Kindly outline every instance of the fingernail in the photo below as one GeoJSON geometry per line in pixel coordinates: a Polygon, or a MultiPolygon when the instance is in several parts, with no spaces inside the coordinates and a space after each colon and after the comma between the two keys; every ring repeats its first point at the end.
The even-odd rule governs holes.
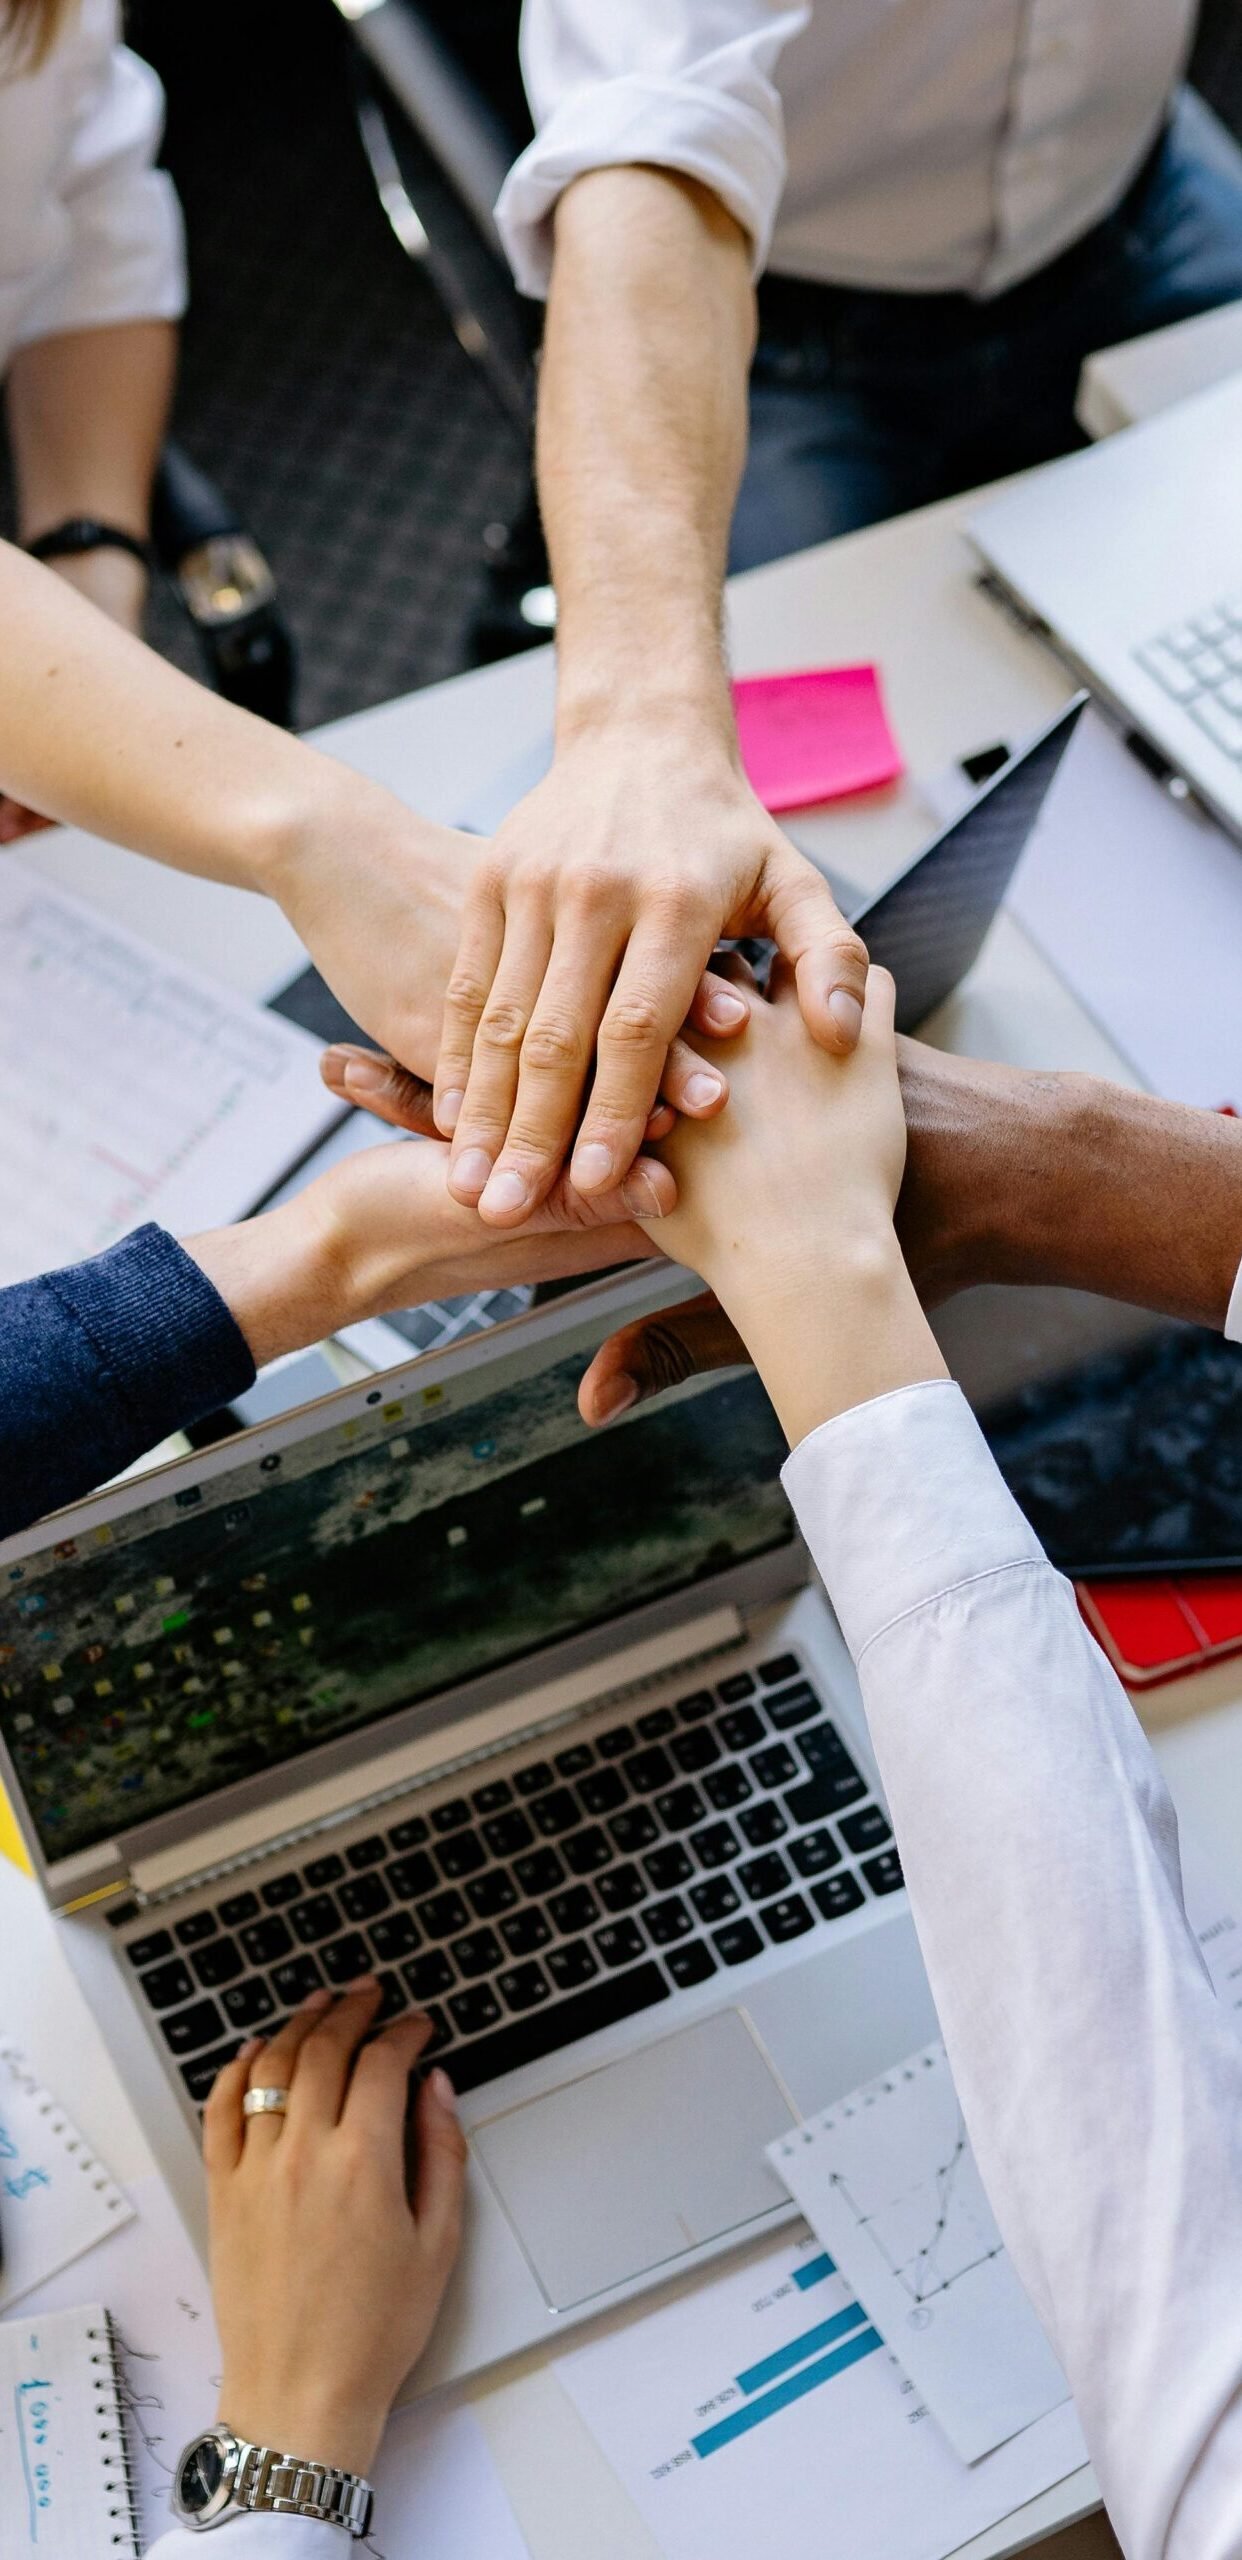
{"type": "Polygon", "coordinates": [[[352,1054],[344,1063],[343,1080],[347,1093],[355,1097],[372,1098],[387,1091],[391,1080],[391,1068],[378,1058],[352,1054]]]}
{"type": "Polygon", "coordinates": [[[723,1080],[709,1071],[696,1071],[689,1076],[684,1091],[684,1101],[691,1109],[706,1109],[720,1099],[724,1089],[723,1080]]]}
{"type": "Polygon", "coordinates": [[[749,1007],[742,998],[728,991],[713,992],[705,1002],[704,1011],[705,1019],[712,1027],[720,1029],[732,1029],[749,1016],[749,1007]]]}
{"type": "Polygon", "coordinates": [[[634,1167],[621,1188],[621,1196],[624,1204],[634,1218],[641,1220],[651,1220],[663,1216],[663,1210],[653,1182],[643,1167],[634,1167]]]}
{"type": "Polygon", "coordinates": [[[464,1090],[456,1089],[445,1093],[440,1097],[435,1106],[436,1125],[444,1135],[450,1135],[456,1126],[464,1100],[464,1090]]]}
{"type": "Polygon", "coordinates": [[[861,1004],[854,995],[838,987],[831,994],[828,1001],[828,1012],[843,1042],[850,1046],[856,1045],[861,1032],[863,1016],[861,1004]]]}
{"type": "MultiPolygon", "coordinates": [[[[377,1988],[377,1977],[372,1973],[366,1973],[343,1986],[342,1996],[349,1996],[377,1988]]],[[[316,1999],[320,1996],[316,1994],[311,1996],[316,1999]]]]}
{"type": "Polygon", "coordinates": [[[576,1187],[585,1192],[606,1187],[613,1177],[614,1167],[613,1153],[609,1145],[596,1141],[578,1148],[573,1158],[571,1169],[571,1179],[576,1187]]]}
{"type": "Polygon", "coordinates": [[[515,1170],[508,1169],[492,1173],[481,1198],[479,1207],[493,1213],[506,1214],[525,1207],[529,1197],[529,1188],[526,1178],[515,1170]]]}
{"type": "Polygon", "coordinates": [[[481,1147],[471,1147],[465,1149],[456,1160],[451,1170],[449,1187],[477,1198],[489,1181],[492,1171],[492,1160],[481,1147]]]}
{"type": "Polygon", "coordinates": [[[264,2039],[258,2036],[253,2036],[244,2042],[237,2057],[240,2062],[245,2063],[253,2059],[263,2047],[264,2039]]]}
{"type": "Polygon", "coordinates": [[[600,1387],[595,1398],[595,1413],[601,1422],[609,1422],[631,1407],[638,1400],[639,1390],[636,1380],[626,1373],[619,1373],[600,1387]]]}
{"type": "Polygon", "coordinates": [[[428,2075],[428,2085],[434,2102],[447,2113],[455,2117],[457,2113],[456,2093],[446,2072],[438,2067],[428,2075]]]}
{"type": "Polygon", "coordinates": [[[325,2007],[331,2003],[333,1996],[331,1991],[322,1986],[309,1992],[299,2004],[301,2010],[325,2007]]]}

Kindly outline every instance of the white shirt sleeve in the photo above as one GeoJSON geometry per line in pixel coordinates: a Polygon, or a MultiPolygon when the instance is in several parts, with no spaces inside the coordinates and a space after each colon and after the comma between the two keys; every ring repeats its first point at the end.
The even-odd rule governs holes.
{"type": "Polygon", "coordinates": [[[783,113],[772,75],[781,50],[808,22],[809,0],[622,0],[622,5],[601,5],[601,0],[524,0],[521,40],[523,67],[537,132],[509,174],[496,207],[498,226],[520,289],[534,296],[546,294],[551,268],[551,217],[559,196],[575,177],[597,167],[644,163],[676,170],[709,186],[751,238],[755,273],[764,266],[785,178],[783,113]]]}
{"type": "Polygon", "coordinates": [[[186,305],[183,229],[178,201],[169,176],[153,166],[163,131],[163,90],[153,70],[112,39],[116,12],[92,6],[42,69],[10,92],[14,106],[59,127],[50,195],[17,224],[40,242],[10,341],[14,347],[63,332],[136,320],[177,318],[186,305]]]}
{"type": "MultiPolygon", "coordinates": [[[[341,2560],[356,2547],[337,2525],[303,2517],[268,2514],[239,2515],[220,2528],[223,2538],[218,2544],[204,2541],[203,2535],[175,2526],[148,2550],[147,2560],[202,2560],[205,2549],[219,2550],[220,2560],[341,2560]]],[[[398,2555],[390,2551],[389,2560],[398,2560],[398,2555]]]]}
{"type": "Polygon", "coordinates": [[[1068,2375],[1106,2502],[1128,2560],[1239,2560],[1242,2532],[1242,2048],[1235,2018],[1215,2001],[1183,1909],[1175,1816],[1158,1768],[1122,1689],[1082,1624],[1071,1586],[1055,1573],[1002,1482],[961,1392],[938,1382],[849,1411],[808,1437],[788,1461],[783,1479],[854,1656],[933,1993],[976,2154],[1005,2240],[1068,2375]]]}
{"type": "Polygon", "coordinates": [[[1240,1266],[1232,1291],[1224,1326],[1224,1333],[1226,1338],[1233,1341],[1242,1341],[1242,1266],[1240,1266]]]}

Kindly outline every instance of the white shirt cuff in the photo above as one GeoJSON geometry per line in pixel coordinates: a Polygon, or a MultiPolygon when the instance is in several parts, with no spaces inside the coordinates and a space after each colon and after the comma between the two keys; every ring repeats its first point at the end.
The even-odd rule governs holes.
{"type": "Polygon", "coordinates": [[[854,1661],[884,1628],[953,1588],[1013,1566],[1046,1563],[1042,1546],[1006,1487],[962,1391],[949,1380],[914,1385],[849,1410],[816,1429],[792,1452],[781,1479],[822,1575],[854,1661]]]}
{"type": "Polygon", "coordinates": [[[1242,1342],[1242,1266],[1240,1266],[1233,1288],[1225,1320],[1224,1329],[1225,1338],[1237,1342],[1242,1342]]]}
{"type": "Polygon", "coordinates": [[[147,2560],[202,2560],[205,2548],[219,2552],[219,2560],[344,2560],[349,2550],[358,2548],[338,2526],[324,2521],[293,2515],[258,2513],[233,2516],[220,2530],[220,2541],[207,2544],[201,2534],[176,2525],[148,2550],[147,2560]]]}

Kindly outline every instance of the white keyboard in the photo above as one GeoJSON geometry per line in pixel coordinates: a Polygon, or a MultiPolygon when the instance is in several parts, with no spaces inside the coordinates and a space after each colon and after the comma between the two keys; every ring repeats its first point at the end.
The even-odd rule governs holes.
{"type": "Polygon", "coordinates": [[[1242,595],[1230,596],[1164,631],[1135,652],[1139,664],[1224,752],[1242,762],[1242,595]]]}

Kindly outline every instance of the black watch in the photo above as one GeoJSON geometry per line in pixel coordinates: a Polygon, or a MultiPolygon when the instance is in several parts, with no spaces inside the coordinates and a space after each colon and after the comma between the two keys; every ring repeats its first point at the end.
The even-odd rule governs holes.
{"type": "Polygon", "coordinates": [[[82,555],[102,549],[118,549],[133,557],[150,573],[153,566],[153,552],[150,543],[124,529],[94,518],[83,516],[71,518],[37,537],[25,546],[30,556],[42,562],[82,555]]]}
{"type": "Polygon", "coordinates": [[[175,2517],[191,2531],[207,2531],[246,2512],[274,2512],[334,2523],[355,2540],[362,2540],[370,2529],[374,2497],[369,2482],[355,2474],[241,2440],[224,2424],[216,2424],[188,2443],[179,2457],[170,2500],[175,2517]]]}

